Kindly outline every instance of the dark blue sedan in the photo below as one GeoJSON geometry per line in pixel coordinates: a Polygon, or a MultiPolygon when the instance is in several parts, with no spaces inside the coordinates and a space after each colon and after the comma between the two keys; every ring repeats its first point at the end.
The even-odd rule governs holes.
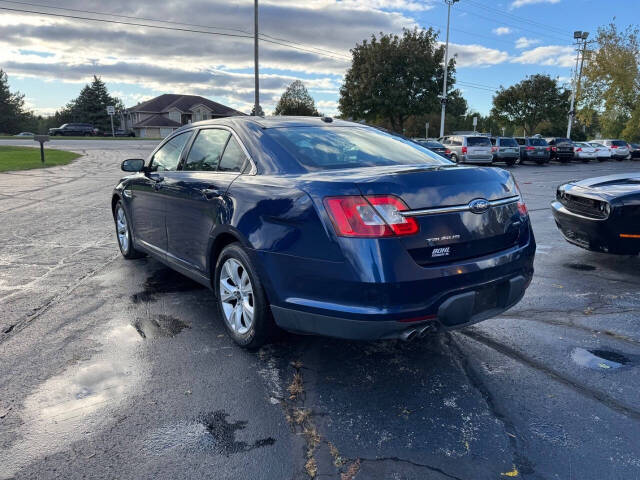
{"type": "Polygon", "coordinates": [[[214,290],[219,312],[231,337],[243,347],[254,348],[265,342],[278,327],[291,331],[354,339],[411,338],[433,331],[461,327],[497,315],[519,302],[532,278],[535,243],[525,205],[511,173],[498,169],[458,166],[411,141],[366,126],[327,118],[261,117],[232,117],[187,125],[166,138],[146,161],[139,159],[124,160],[122,170],[132,173],[121,180],[113,192],[112,205],[120,250],[126,259],[147,254],[214,290]]]}

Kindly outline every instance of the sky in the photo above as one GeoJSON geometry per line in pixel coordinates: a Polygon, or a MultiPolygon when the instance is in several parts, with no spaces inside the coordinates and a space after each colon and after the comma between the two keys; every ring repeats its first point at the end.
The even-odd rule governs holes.
{"type": "MultiPolygon", "coordinates": [[[[81,88],[98,74],[113,94],[121,98],[128,107],[164,93],[197,94],[248,113],[253,105],[253,0],[136,0],[95,1],[91,0],[0,0],[0,66],[8,75],[11,89],[25,94],[27,106],[38,114],[49,115],[77,96],[81,88]],[[24,11],[105,19],[129,23],[128,25],[30,13],[24,11]],[[133,23],[178,28],[182,31],[131,25],[133,23]]],[[[456,55],[458,87],[474,112],[488,113],[496,89],[516,83],[529,74],[544,73],[568,83],[575,61],[574,30],[590,31],[592,39],[599,26],[613,21],[621,28],[639,18],[639,0],[460,0],[451,10],[450,53],[456,55]]],[[[440,31],[439,39],[444,42],[448,8],[443,0],[259,0],[260,32],[265,35],[260,43],[260,74],[261,106],[269,114],[287,85],[297,78],[305,83],[321,112],[328,115],[338,114],[337,103],[343,76],[350,63],[350,49],[375,33],[401,33],[403,28],[430,27],[440,31]]]]}

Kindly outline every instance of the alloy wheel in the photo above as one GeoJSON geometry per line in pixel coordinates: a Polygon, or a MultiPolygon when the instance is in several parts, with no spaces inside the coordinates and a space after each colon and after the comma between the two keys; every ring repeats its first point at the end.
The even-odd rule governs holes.
{"type": "Polygon", "coordinates": [[[118,207],[116,214],[116,225],[119,244],[122,251],[126,253],[128,252],[130,239],[129,238],[129,231],[127,223],[127,219],[123,207],[118,207]]]}
{"type": "Polygon", "coordinates": [[[220,272],[219,289],[219,297],[227,325],[237,334],[243,335],[249,331],[253,323],[254,313],[254,295],[251,281],[246,269],[241,262],[234,258],[229,258],[224,263],[220,272]]]}

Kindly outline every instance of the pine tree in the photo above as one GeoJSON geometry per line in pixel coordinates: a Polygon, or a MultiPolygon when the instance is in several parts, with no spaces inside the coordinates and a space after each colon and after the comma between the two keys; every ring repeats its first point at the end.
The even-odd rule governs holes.
{"type": "Polygon", "coordinates": [[[0,133],[14,134],[20,132],[24,127],[28,123],[32,120],[33,116],[31,112],[25,110],[24,105],[24,95],[17,92],[11,93],[8,83],[8,77],[4,71],[0,68],[0,133]]]}
{"type": "Polygon", "coordinates": [[[275,109],[274,114],[279,115],[320,116],[315,106],[315,103],[303,83],[299,80],[294,80],[282,95],[275,109]]]}
{"type": "Polygon", "coordinates": [[[73,121],[92,124],[95,127],[105,131],[110,131],[110,119],[106,110],[108,105],[113,105],[117,113],[124,110],[124,105],[120,99],[110,96],[104,82],[98,77],[94,75],[93,81],[89,84],[85,85],[77,98],[73,100],[67,105],[66,109],[73,121]]]}

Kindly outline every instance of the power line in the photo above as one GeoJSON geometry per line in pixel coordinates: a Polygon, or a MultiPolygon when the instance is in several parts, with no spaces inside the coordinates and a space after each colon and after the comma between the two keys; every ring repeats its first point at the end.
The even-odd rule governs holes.
{"type": "MultiPolygon", "coordinates": [[[[198,30],[190,28],[171,27],[160,25],[154,25],[146,23],[134,22],[101,18],[94,18],[77,15],[66,14],[14,8],[0,6],[0,10],[15,12],[80,20],[92,21],[113,24],[151,28],[174,31],[205,34],[209,35],[253,39],[252,35],[237,34],[204,30],[198,30]]],[[[352,58],[345,55],[333,55],[293,45],[285,42],[270,39],[262,38],[264,42],[282,46],[292,49],[321,56],[329,57],[342,60],[352,58]]],[[[150,21],[165,22],[161,20],[146,20],[150,21]]],[[[215,28],[213,27],[200,27],[203,28],[215,28]]],[[[136,19],[136,17],[128,17],[132,19],[136,19]]],[[[177,22],[169,22],[171,23],[180,24],[177,22]]],[[[85,12],[91,14],[94,12],[85,12]]],[[[55,7],[46,7],[49,8],[57,8],[55,7]]],[[[111,15],[109,14],[100,14],[103,15],[111,15]]]]}

